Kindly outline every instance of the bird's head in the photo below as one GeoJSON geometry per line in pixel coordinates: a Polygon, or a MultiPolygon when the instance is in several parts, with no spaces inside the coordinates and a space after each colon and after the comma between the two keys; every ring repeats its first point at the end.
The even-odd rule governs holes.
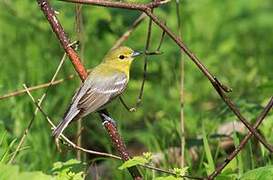
{"type": "Polygon", "coordinates": [[[122,46],[115,49],[114,49],[109,52],[108,53],[104,59],[105,62],[110,63],[112,63],[110,62],[117,64],[115,63],[127,64],[131,64],[132,60],[135,60],[133,59],[141,54],[142,53],[132,50],[131,48],[124,46],[122,46]]]}

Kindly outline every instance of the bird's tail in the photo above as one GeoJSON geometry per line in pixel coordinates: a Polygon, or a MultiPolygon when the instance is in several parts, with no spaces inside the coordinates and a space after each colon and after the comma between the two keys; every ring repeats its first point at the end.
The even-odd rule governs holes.
{"type": "Polygon", "coordinates": [[[52,134],[53,137],[54,135],[54,138],[57,138],[55,139],[59,138],[60,134],[62,133],[69,123],[69,121],[66,121],[62,120],[54,130],[52,134]]]}
{"type": "Polygon", "coordinates": [[[69,112],[65,114],[65,118],[63,118],[63,119],[58,125],[55,129],[52,134],[56,140],[57,139],[58,139],[61,134],[71,121],[75,119],[79,112],[79,110],[75,111],[69,111],[69,112]]]}

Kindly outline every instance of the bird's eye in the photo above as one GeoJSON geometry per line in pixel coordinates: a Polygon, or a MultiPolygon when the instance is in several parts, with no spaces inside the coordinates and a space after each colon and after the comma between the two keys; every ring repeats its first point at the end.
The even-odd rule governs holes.
{"type": "Polygon", "coordinates": [[[119,58],[120,59],[124,59],[126,57],[124,55],[120,55],[119,58]]]}

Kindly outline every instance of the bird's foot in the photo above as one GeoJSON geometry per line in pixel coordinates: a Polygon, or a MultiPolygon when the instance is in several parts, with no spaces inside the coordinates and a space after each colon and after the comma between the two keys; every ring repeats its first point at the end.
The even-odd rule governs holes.
{"type": "Polygon", "coordinates": [[[116,121],[114,120],[110,117],[103,113],[101,115],[103,118],[104,119],[102,124],[104,127],[106,123],[110,123],[114,125],[116,128],[117,126],[116,121]]]}

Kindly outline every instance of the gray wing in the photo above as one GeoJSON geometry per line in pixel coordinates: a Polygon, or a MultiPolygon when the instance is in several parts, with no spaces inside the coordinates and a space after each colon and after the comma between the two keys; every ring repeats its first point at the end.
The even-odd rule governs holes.
{"type": "Polygon", "coordinates": [[[87,115],[88,114],[97,110],[109,102],[114,98],[122,93],[125,89],[127,85],[128,81],[126,74],[116,73],[109,76],[99,77],[93,78],[91,73],[88,78],[77,91],[72,99],[70,106],[65,114],[63,119],[56,128],[53,132],[53,136],[58,138],[62,132],[67,126],[71,121],[76,120],[87,115]]]}
{"type": "Polygon", "coordinates": [[[80,98],[77,104],[77,108],[81,110],[82,116],[84,116],[99,109],[110,101],[114,98],[122,93],[125,89],[127,85],[128,81],[126,74],[117,73],[109,77],[105,77],[93,79],[90,79],[87,83],[92,85],[87,89],[83,95],[79,94],[80,98]]]}

